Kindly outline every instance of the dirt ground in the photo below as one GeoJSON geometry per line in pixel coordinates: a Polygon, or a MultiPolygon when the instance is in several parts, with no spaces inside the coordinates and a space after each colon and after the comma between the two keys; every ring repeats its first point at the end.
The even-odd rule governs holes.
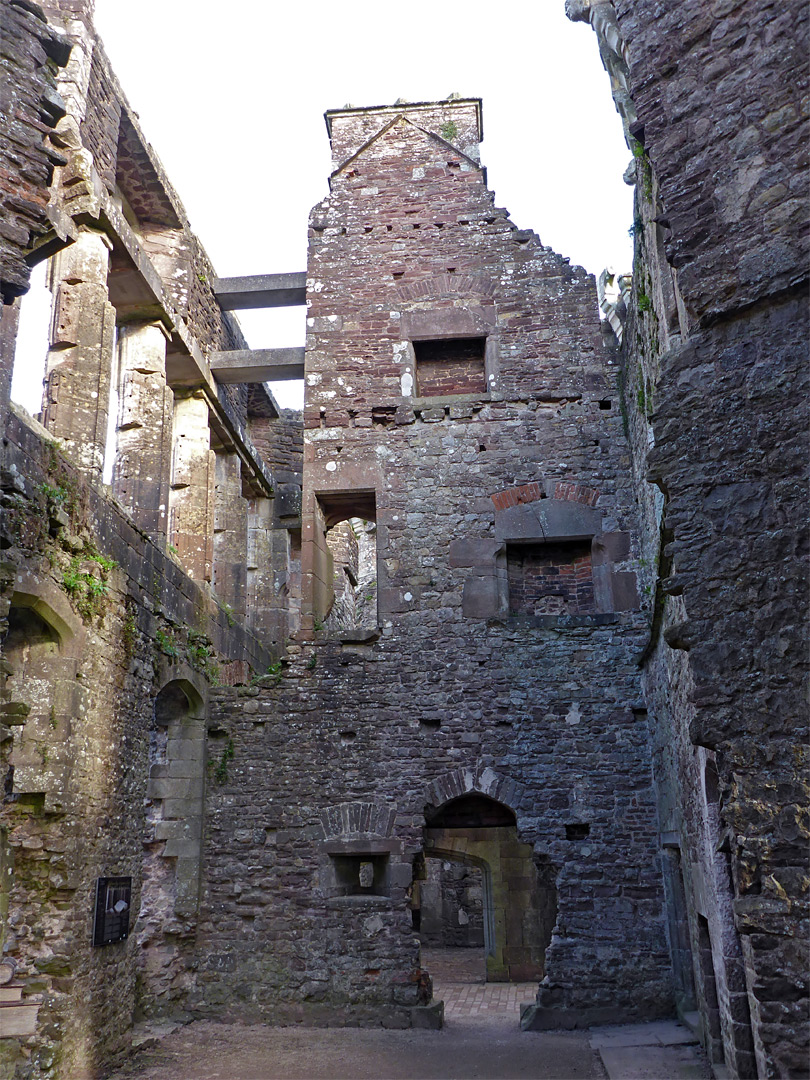
{"type": "Polygon", "coordinates": [[[394,1031],[378,1029],[325,1029],[279,1028],[196,1022],[164,1038],[157,1047],[139,1051],[123,1070],[115,1072],[109,1080],[581,1080],[606,1077],[586,1033],[521,1033],[514,1017],[510,1025],[493,1018],[467,1017],[449,1021],[442,1031],[394,1031]]]}

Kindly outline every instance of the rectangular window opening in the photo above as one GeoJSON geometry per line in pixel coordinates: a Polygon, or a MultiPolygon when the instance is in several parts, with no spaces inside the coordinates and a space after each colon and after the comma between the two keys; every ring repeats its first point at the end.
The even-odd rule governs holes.
{"type": "Polygon", "coordinates": [[[418,341],[413,342],[416,364],[417,396],[437,396],[484,393],[486,389],[485,358],[486,337],[464,338],[418,341]]]}
{"type": "Polygon", "coordinates": [[[383,896],[388,894],[388,866],[389,858],[387,854],[369,854],[335,855],[331,856],[335,883],[334,895],[353,896],[361,896],[366,895],[383,896]]]}
{"type": "Polygon", "coordinates": [[[533,615],[590,613],[595,612],[590,540],[568,541],[544,543],[507,544],[507,568],[510,614],[526,614],[533,615]]]}

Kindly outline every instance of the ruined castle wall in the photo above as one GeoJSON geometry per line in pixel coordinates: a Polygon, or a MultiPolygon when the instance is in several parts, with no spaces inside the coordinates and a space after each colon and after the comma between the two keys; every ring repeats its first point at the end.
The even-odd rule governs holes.
{"type": "Polygon", "coordinates": [[[47,215],[48,189],[54,166],[63,160],[49,138],[52,127],[64,113],[64,105],[56,91],[55,71],[67,61],[70,45],[50,27],[36,4],[6,0],[1,8],[3,47],[0,68],[2,79],[0,110],[3,137],[0,149],[0,233],[2,256],[0,276],[4,304],[27,291],[30,268],[24,257],[31,244],[52,227],[47,215]]]}
{"type": "MultiPolygon", "coordinates": [[[[515,810],[520,841],[531,846],[550,922],[530,933],[546,934],[545,978],[527,1023],[537,1027],[666,1014],[671,1006],[647,731],[641,707],[638,658],[645,644],[647,615],[635,590],[636,519],[620,413],[600,338],[593,282],[495,209],[476,162],[474,103],[448,103],[431,118],[411,110],[332,177],[332,195],[312,211],[303,510],[304,628],[285,668],[250,687],[214,693],[223,782],[207,789],[208,842],[198,965],[189,1007],[206,1014],[408,1024],[427,994],[409,907],[413,862],[424,846],[425,808],[471,791],[487,794],[515,810]],[[377,518],[378,630],[326,636],[321,624],[331,579],[319,578],[323,528],[350,515],[377,518]],[[580,543],[585,537],[592,563],[593,604],[520,614],[509,612],[507,574],[510,541],[580,543]],[[419,397],[418,341],[483,340],[484,392],[419,397]],[[342,861],[355,858],[383,865],[380,890],[342,894],[342,861]],[[451,141],[467,133],[463,154],[451,141]]],[[[329,114],[335,146],[363,144],[352,115],[329,114]]],[[[507,961],[517,976],[523,954],[519,947],[507,961]]],[[[374,110],[377,132],[387,118],[374,110]]]]}
{"type": "Polygon", "coordinates": [[[285,482],[297,482],[300,488],[303,456],[302,419],[300,412],[290,409],[283,409],[278,417],[251,416],[250,433],[252,440],[275,475],[280,477],[285,482]]]}
{"type": "MultiPolygon", "coordinates": [[[[160,735],[153,706],[160,687],[177,681],[204,700],[208,683],[247,679],[250,669],[265,671],[270,657],[261,644],[228,618],[176,564],[130,522],[111,498],[87,485],[49,440],[14,412],[6,427],[7,446],[3,475],[3,615],[9,630],[5,645],[1,755],[8,786],[0,832],[12,874],[8,881],[11,915],[3,930],[3,950],[19,964],[14,982],[24,986],[24,1000],[31,1009],[40,1002],[36,1037],[0,1042],[4,1064],[29,1076],[55,1068],[60,1076],[98,1068],[128,1047],[139,966],[154,955],[146,946],[155,942],[166,967],[175,942],[193,928],[197,906],[150,921],[141,886],[150,849],[169,878],[166,890],[171,898],[183,889],[181,851],[164,850],[172,828],[159,823],[176,814],[165,800],[171,795],[179,809],[190,784],[204,785],[204,711],[197,714],[198,749],[169,743],[168,762],[182,755],[187,779],[174,781],[174,790],[157,791],[154,746],[160,735]],[[96,878],[121,875],[132,879],[130,935],[127,941],[99,948],[91,947],[96,878]]],[[[165,989],[146,978],[147,994],[165,989]]],[[[191,848],[196,843],[199,876],[199,837],[190,836],[191,848]]]]}
{"type": "Polygon", "coordinates": [[[668,7],[618,0],[613,4],[570,5],[594,23],[636,158],[636,256],[633,292],[624,330],[625,399],[646,534],[645,560],[658,570],[657,616],[645,664],[645,691],[652,719],[664,836],[678,837],[688,904],[697,996],[707,1050],[739,1076],[803,1075],[807,1051],[805,964],[796,943],[806,916],[804,746],[806,742],[806,658],[799,643],[806,614],[805,541],[806,383],[806,224],[801,217],[806,194],[806,9],[796,4],[684,4],[668,7]],[[712,1008],[708,983],[714,981],[719,1002],[712,1008]]]}
{"type": "MultiPolygon", "coordinates": [[[[226,550],[246,545],[249,503],[258,534],[273,536],[272,476],[246,434],[250,409],[276,414],[263,388],[217,388],[201,350],[244,345],[236,322],[219,311],[211,289],[213,272],[154,156],[142,139],[88,22],[86,3],[48,6],[71,45],[45,23],[36,5],[12,0],[1,5],[6,133],[4,231],[0,237],[0,276],[6,301],[26,291],[29,265],[67,247],[52,271],[56,311],[52,327],[52,365],[63,364],[44,412],[50,431],[7,402],[19,304],[4,304],[1,342],[3,439],[0,485],[2,506],[0,757],[5,789],[0,818],[0,944],[17,969],[0,1024],[0,1073],[17,1077],[99,1075],[128,1048],[137,1000],[174,1001],[183,975],[183,945],[194,932],[199,891],[208,685],[243,683],[268,667],[273,655],[259,617],[237,621],[204,584],[188,576],[166,538],[166,497],[172,465],[172,406],[192,399],[203,430],[192,433],[206,454],[240,455],[233,472],[241,480],[218,524],[243,532],[226,550]],[[116,462],[117,498],[99,482],[113,357],[112,326],[127,325],[128,375],[119,418],[132,471],[116,462]],[[97,880],[109,877],[131,878],[128,938],[102,946],[93,944],[97,880]],[[67,64],[59,80],[64,106],[54,91],[55,62],[67,64]],[[70,397],[77,377],[90,389],[70,397]]],[[[260,573],[272,562],[272,551],[260,551],[260,573]]],[[[205,550],[212,536],[196,538],[205,550]]]]}

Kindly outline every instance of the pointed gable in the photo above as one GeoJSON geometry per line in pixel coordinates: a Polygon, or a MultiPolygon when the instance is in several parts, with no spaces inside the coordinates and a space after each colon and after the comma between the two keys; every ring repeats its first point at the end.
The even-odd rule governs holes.
{"type": "Polygon", "coordinates": [[[355,108],[349,105],[341,109],[328,111],[325,116],[331,142],[334,175],[340,172],[353,158],[369,149],[379,137],[383,136],[399,121],[405,121],[438,139],[476,165],[479,160],[479,145],[483,136],[480,99],[452,99],[431,103],[398,103],[394,105],[372,108],[355,108]]]}
{"type": "Polygon", "coordinates": [[[398,172],[434,168],[470,171],[480,169],[478,161],[433,131],[413,122],[408,116],[400,113],[393,117],[335,169],[330,178],[333,182],[342,176],[360,175],[358,171],[384,169],[386,176],[390,176],[392,168],[398,172]]]}

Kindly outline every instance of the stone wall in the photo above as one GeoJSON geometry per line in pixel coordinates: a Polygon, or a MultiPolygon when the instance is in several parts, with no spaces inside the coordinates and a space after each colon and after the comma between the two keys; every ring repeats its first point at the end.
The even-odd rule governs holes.
{"type": "Polygon", "coordinates": [[[54,167],[64,160],[51,140],[52,129],[65,113],[64,103],[57,92],[55,73],[68,59],[71,45],[47,23],[38,5],[27,0],[4,0],[2,11],[3,50],[0,65],[2,84],[0,91],[0,121],[3,138],[0,153],[0,231],[1,247],[0,277],[4,305],[27,291],[30,269],[26,256],[30,248],[54,226],[48,216],[48,190],[54,167]]]}
{"type": "Polygon", "coordinates": [[[431,106],[329,113],[334,148],[370,142],[346,164],[336,157],[331,196],[312,211],[304,473],[302,630],[285,667],[252,688],[216,691],[214,712],[223,747],[234,747],[222,785],[208,792],[209,847],[193,1009],[208,1015],[405,1024],[418,1021],[427,994],[409,907],[413,865],[423,852],[426,807],[470,791],[489,795],[514,810],[520,840],[555,903],[545,939],[545,978],[526,1025],[549,1026],[665,1014],[671,1008],[647,731],[641,715],[637,661],[646,640],[647,616],[635,590],[636,519],[620,413],[600,335],[594,283],[494,208],[477,161],[477,102],[449,102],[431,106]],[[509,544],[584,543],[593,562],[595,603],[589,612],[509,615],[506,554],[509,544]],[[327,632],[333,570],[324,532],[350,516],[377,519],[378,630],[327,632]],[[487,392],[415,397],[414,341],[485,338],[487,392]],[[372,894],[335,894],[347,859],[380,863],[382,886],[372,894]],[[359,823],[371,805],[386,813],[384,829],[359,823]],[[336,830],[330,815],[339,806],[355,821],[336,830]],[[445,140],[440,131],[466,133],[462,149],[445,140]]]}
{"type": "MultiPolygon", "coordinates": [[[[260,643],[229,622],[225,614],[172,560],[130,522],[109,496],[87,485],[41,429],[13,411],[7,423],[3,481],[3,615],[9,631],[5,644],[2,742],[0,746],[7,785],[0,830],[12,874],[3,887],[10,890],[11,914],[3,929],[3,950],[18,962],[16,977],[31,1008],[41,1001],[36,1038],[0,1042],[4,1064],[30,1076],[56,1068],[61,1076],[95,1069],[128,1046],[138,963],[146,953],[137,947],[134,933],[123,943],[91,948],[96,878],[123,875],[133,880],[130,928],[134,932],[141,902],[149,744],[156,737],[154,699],[162,686],[178,680],[204,700],[207,685],[266,668],[270,656],[260,643]]],[[[159,932],[164,956],[172,926],[163,920],[159,932]]],[[[193,926],[196,904],[185,910],[186,931],[193,926]]],[[[204,780],[202,754],[197,752],[199,784],[204,780]]],[[[170,755],[183,755],[183,748],[169,744],[170,755]]],[[[204,712],[198,723],[203,748],[204,712]]],[[[172,851],[166,863],[174,881],[172,851]]]]}
{"type": "Polygon", "coordinates": [[[195,931],[200,884],[203,790],[216,779],[216,761],[205,771],[208,686],[242,684],[271,665],[287,627],[262,580],[289,566],[286,542],[298,508],[292,498],[279,525],[272,472],[247,435],[251,415],[261,416],[271,457],[296,458],[287,434],[274,441],[278,409],[262,386],[219,388],[212,378],[202,349],[244,345],[235,321],[220,311],[210,286],[214,273],[157,161],[140,134],[89,23],[87,4],[49,4],[50,27],[35,4],[7,0],[2,4],[4,85],[4,228],[0,235],[0,276],[3,288],[0,500],[2,504],[0,755],[5,790],[0,817],[0,944],[17,969],[0,1016],[0,1072],[18,1077],[99,1075],[129,1047],[137,1001],[175,1003],[184,974],[184,950],[195,931]],[[8,401],[19,305],[11,302],[27,288],[29,266],[54,253],[49,275],[54,301],[42,426],[8,401]],[[129,905],[127,937],[100,946],[96,940],[96,887],[118,878],[129,905]],[[112,490],[100,482],[113,384],[120,390],[112,490]],[[184,272],[197,282],[183,289],[184,272]]]}
{"type": "MultiPolygon", "coordinates": [[[[681,852],[669,891],[685,893],[704,1041],[713,1061],[724,1061],[735,1076],[803,1076],[808,1046],[804,962],[796,942],[806,935],[806,693],[806,656],[799,643],[806,614],[805,466],[807,458],[806,328],[805,123],[807,9],[798,4],[741,3],[660,5],[618,0],[614,3],[569,3],[569,13],[593,23],[635,158],[636,203],[634,280],[623,330],[624,399],[640,502],[648,587],[657,593],[652,637],[644,658],[645,694],[650,711],[664,843],[681,852]]],[[[690,982],[683,969],[683,926],[672,900],[670,935],[682,1008],[694,1007],[690,982]]]]}
{"type": "Polygon", "coordinates": [[[806,910],[805,659],[797,641],[804,612],[806,241],[802,223],[806,8],[791,4],[569,0],[570,15],[593,23],[635,163],[634,271],[600,299],[608,324],[599,327],[594,282],[495,207],[479,163],[480,101],[330,111],[332,193],[311,213],[305,413],[281,413],[263,386],[218,385],[205,357],[246,343],[213,294],[214,271],[91,30],[91,0],[55,0],[43,12],[28,0],[3,0],[3,149],[0,153],[2,504],[0,753],[6,786],[0,821],[0,915],[3,950],[15,960],[26,1034],[0,1041],[2,1067],[20,1079],[100,1073],[128,1046],[133,1014],[432,1026],[441,1022],[414,930],[414,881],[430,848],[479,861],[492,884],[496,858],[471,826],[430,827],[440,809],[482,800],[514,820],[509,859],[522,867],[489,910],[489,977],[543,977],[524,1027],[568,1026],[698,1011],[706,1050],[734,1076],[802,1076],[807,1062],[806,987],[799,947],[806,910]],[[30,265],[52,255],[53,315],[43,427],[7,404],[18,308],[30,265]],[[97,879],[132,878],[130,936],[102,947],[91,945],[97,879]],[[112,492],[99,482],[114,372],[121,398],[112,492]],[[358,587],[336,604],[335,570],[356,560],[358,587]],[[372,523],[343,549],[327,536],[350,518],[372,523]]]}

